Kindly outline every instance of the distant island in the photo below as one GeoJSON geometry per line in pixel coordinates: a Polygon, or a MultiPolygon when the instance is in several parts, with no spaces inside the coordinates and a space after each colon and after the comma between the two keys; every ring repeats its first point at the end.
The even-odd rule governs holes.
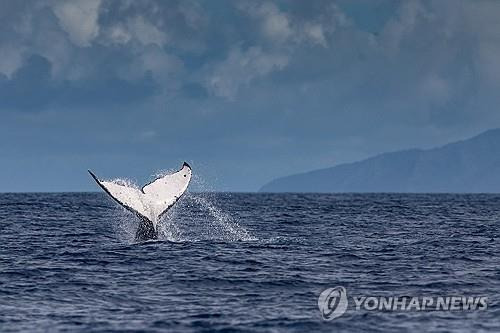
{"type": "Polygon", "coordinates": [[[262,187],[259,192],[364,192],[465,193],[500,193],[500,129],[493,129],[485,132],[470,139],[448,144],[444,146],[428,150],[414,149],[382,154],[357,162],[338,165],[330,168],[322,169],[275,179],[262,187]]]}

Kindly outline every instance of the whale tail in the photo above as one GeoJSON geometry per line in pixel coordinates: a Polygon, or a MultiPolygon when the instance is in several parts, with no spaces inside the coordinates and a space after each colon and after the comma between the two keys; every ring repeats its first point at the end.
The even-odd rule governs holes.
{"type": "Polygon", "coordinates": [[[191,167],[185,161],[180,170],[174,173],[162,176],[145,185],[140,189],[124,184],[113,181],[100,180],[95,174],[88,170],[90,174],[100,187],[117,202],[140,218],[141,222],[136,233],[136,240],[140,241],[150,239],[158,239],[158,233],[157,227],[160,219],[179,199],[187,189],[192,175],[191,167]]]}

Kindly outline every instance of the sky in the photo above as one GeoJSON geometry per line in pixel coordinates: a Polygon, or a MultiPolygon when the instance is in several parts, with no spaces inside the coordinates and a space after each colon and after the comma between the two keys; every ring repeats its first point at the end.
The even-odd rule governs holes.
{"type": "Polygon", "coordinates": [[[99,191],[86,169],[91,169],[102,178],[129,178],[140,184],[148,181],[158,171],[178,169],[185,160],[193,166],[195,190],[254,191],[274,178],[357,160],[384,152],[418,147],[427,148],[470,137],[488,129],[500,127],[500,1],[472,1],[450,0],[422,1],[349,0],[329,1],[189,1],[119,1],[95,0],[52,1],[16,1],[0,0],[0,192],[41,191],[99,191]]]}

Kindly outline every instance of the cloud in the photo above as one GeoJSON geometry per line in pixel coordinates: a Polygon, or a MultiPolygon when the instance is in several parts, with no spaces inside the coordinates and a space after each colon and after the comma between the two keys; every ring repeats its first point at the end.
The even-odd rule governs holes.
{"type": "Polygon", "coordinates": [[[15,110],[32,109],[37,107],[46,105],[49,101],[54,92],[54,86],[50,83],[51,69],[50,63],[46,58],[39,56],[31,56],[22,67],[13,73],[11,79],[4,78],[2,81],[0,78],[0,102],[2,107],[15,110]]]}
{"type": "Polygon", "coordinates": [[[57,1],[53,3],[54,12],[63,28],[69,35],[72,42],[81,47],[87,47],[99,33],[98,17],[100,2],[100,0],[75,0],[73,1],[57,1]]]}
{"type": "Polygon", "coordinates": [[[120,44],[125,44],[133,40],[138,42],[143,45],[155,44],[156,45],[161,46],[165,45],[168,39],[166,32],[160,30],[151,22],[146,19],[141,15],[129,18],[124,22],[118,23],[109,27],[107,32],[109,40],[113,43],[120,44]]]}
{"type": "Polygon", "coordinates": [[[382,33],[383,40],[386,44],[385,46],[392,49],[397,49],[402,41],[411,34],[416,31],[418,23],[419,25],[423,21],[428,21],[431,17],[430,13],[428,13],[420,1],[416,0],[412,0],[405,2],[398,8],[398,14],[386,24],[382,33]]]}
{"type": "Polygon", "coordinates": [[[13,73],[10,79],[5,76],[0,76],[0,110],[17,111],[41,111],[47,108],[54,108],[59,109],[68,107],[72,110],[97,106],[121,105],[125,103],[134,103],[157,93],[157,87],[151,77],[147,75],[132,81],[111,77],[101,77],[90,80],[61,81],[53,79],[50,60],[39,55],[33,55],[28,57],[21,67],[13,73]]]}
{"type": "Polygon", "coordinates": [[[148,129],[150,130],[144,130],[138,133],[137,138],[137,140],[142,141],[152,141],[156,136],[157,138],[158,133],[154,130],[148,129]]]}
{"type": "Polygon", "coordinates": [[[318,44],[324,47],[327,47],[327,43],[322,25],[318,24],[309,23],[304,25],[304,35],[312,41],[313,43],[318,44]]]}
{"type": "Polygon", "coordinates": [[[347,26],[349,23],[347,18],[335,4],[331,3],[323,5],[320,11],[315,12],[314,15],[307,17],[301,15],[300,11],[290,10],[286,12],[273,2],[242,2],[238,4],[239,9],[258,22],[260,32],[269,42],[278,43],[278,47],[285,43],[298,45],[296,44],[306,43],[328,47],[327,39],[326,35],[334,32],[337,28],[347,26]]]}
{"type": "Polygon", "coordinates": [[[253,80],[266,75],[274,71],[282,70],[287,65],[288,61],[287,56],[279,54],[266,53],[259,47],[252,47],[246,50],[242,51],[240,47],[235,47],[224,61],[214,66],[213,70],[205,84],[208,90],[212,92],[215,96],[224,97],[230,99],[234,99],[240,87],[250,84],[253,80]]]}
{"type": "Polygon", "coordinates": [[[249,12],[261,20],[261,27],[264,35],[273,41],[278,42],[285,42],[292,36],[293,32],[290,26],[289,18],[285,13],[281,12],[275,4],[268,2],[261,4],[249,9],[249,12]]]}
{"type": "Polygon", "coordinates": [[[445,104],[450,99],[451,95],[451,82],[440,77],[435,75],[431,75],[423,80],[421,94],[422,92],[422,97],[432,103],[441,104],[445,104]]]}
{"type": "Polygon", "coordinates": [[[498,55],[500,51],[500,36],[498,32],[500,29],[500,23],[498,19],[498,13],[500,13],[500,3],[492,1],[484,1],[479,4],[471,2],[463,2],[459,8],[462,10],[461,15],[453,22],[455,31],[457,30],[457,26],[465,25],[469,31],[467,37],[475,40],[475,45],[470,45],[476,48],[477,56],[474,58],[475,64],[480,70],[480,74],[488,83],[493,85],[497,88],[500,87],[500,59],[498,55]]]}
{"type": "Polygon", "coordinates": [[[2,73],[9,77],[21,66],[22,62],[22,52],[23,52],[21,48],[10,45],[2,45],[0,48],[0,73],[2,73]]]}
{"type": "Polygon", "coordinates": [[[4,14],[5,26],[0,36],[0,71],[9,78],[26,63],[27,57],[38,54],[50,62],[51,84],[69,81],[74,88],[82,86],[84,81],[95,82],[100,75],[113,82],[132,82],[149,76],[168,97],[215,96],[234,101],[241,92],[251,92],[264,82],[279,84],[309,86],[317,80],[325,80],[338,88],[329,97],[336,96],[346,102],[361,88],[369,101],[372,91],[379,91],[387,98],[379,101],[390,104],[413,91],[418,91],[421,99],[429,98],[428,105],[447,104],[460,90],[475,84],[472,80],[481,80],[481,88],[485,91],[500,81],[500,66],[496,56],[500,43],[496,33],[498,26],[495,19],[500,6],[487,2],[480,3],[435,1],[425,2],[414,0],[391,6],[386,22],[379,22],[380,30],[376,35],[357,25],[364,17],[349,17],[344,9],[352,5],[348,1],[311,3],[274,1],[251,2],[243,1],[224,6],[192,1],[172,1],[167,4],[153,0],[134,2],[92,0],[68,2],[39,2],[33,6],[9,5],[10,13],[4,14]],[[481,77],[472,78],[472,73],[481,73],[481,77]]]}
{"type": "Polygon", "coordinates": [[[109,0],[102,4],[99,18],[100,26],[100,42],[107,45],[120,44],[129,44],[128,47],[135,48],[135,44],[144,45],[154,44],[161,47],[168,46],[172,48],[179,48],[192,50],[199,47],[200,41],[199,35],[202,35],[208,22],[207,14],[197,2],[189,1],[169,1],[167,6],[163,1],[151,0],[146,0],[138,2],[109,0]]]}

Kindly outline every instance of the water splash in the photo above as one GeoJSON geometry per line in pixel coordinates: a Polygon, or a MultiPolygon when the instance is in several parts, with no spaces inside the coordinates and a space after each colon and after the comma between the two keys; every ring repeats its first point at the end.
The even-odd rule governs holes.
{"type": "Polygon", "coordinates": [[[176,206],[168,212],[163,220],[159,223],[159,233],[166,239],[172,241],[201,241],[205,240],[228,241],[251,241],[256,239],[228,213],[219,207],[216,199],[212,193],[187,193],[184,198],[179,201],[176,206]]]}
{"type": "MultiPolygon", "coordinates": [[[[208,193],[186,193],[177,204],[167,212],[158,225],[158,232],[160,240],[166,240],[174,242],[189,242],[213,240],[216,241],[253,241],[258,240],[249,231],[238,223],[238,221],[227,212],[220,208],[214,194],[208,193]]],[[[121,207],[117,206],[112,214],[114,222],[114,230],[118,238],[128,243],[135,243],[135,234],[139,221],[135,216],[121,207]]]]}
{"type": "MultiPolygon", "coordinates": [[[[235,218],[221,207],[216,194],[212,192],[210,187],[201,177],[194,175],[192,181],[193,185],[197,188],[207,192],[197,193],[186,192],[182,198],[166,213],[158,224],[158,234],[160,239],[175,242],[212,241],[254,241],[258,239],[253,237],[248,230],[241,226],[235,218]]],[[[131,214],[121,207],[117,207],[116,214],[114,214],[114,228],[118,238],[128,243],[135,243],[135,234],[139,221],[131,214]]],[[[135,183],[125,179],[115,179],[114,182],[128,186],[139,188],[135,183]]],[[[172,173],[172,170],[162,170],[152,176],[156,177],[172,173]]]]}
{"type": "Polygon", "coordinates": [[[190,198],[194,203],[207,212],[210,217],[208,220],[210,227],[210,235],[215,238],[226,240],[235,241],[239,240],[246,241],[257,240],[228,213],[219,208],[215,199],[203,194],[193,194],[190,198]]]}
{"type": "Polygon", "coordinates": [[[111,214],[113,229],[118,239],[127,243],[131,243],[135,242],[135,236],[136,230],[138,226],[139,220],[130,212],[124,209],[123,207],[116,205],[111,214]]]}

